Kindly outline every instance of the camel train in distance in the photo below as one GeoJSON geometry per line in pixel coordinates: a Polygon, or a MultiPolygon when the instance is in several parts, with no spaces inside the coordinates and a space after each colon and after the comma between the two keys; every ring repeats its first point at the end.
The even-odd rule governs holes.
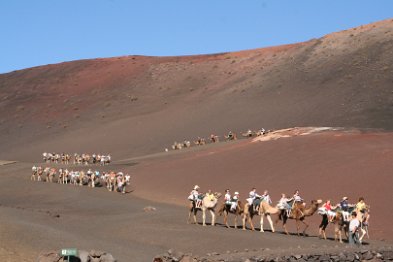
{"type": "Polygon", "coordinates": [[[44,163],[67,164],[67,165],[71,163],[71,162],[75,165],[81,165],[98,164],[103,166],[106,165],[110,164],[111,160],[111,156],[109,153],[108,155],[98,154],[99,155],[93,154],[92,155],[85,153],[81,154],[75,153],[72,158],[70,154],[66,153],[52,153],[44,152],[42,155],[44,163]]]}
{"type": "MultiPolygon", "coordinates": [[[[262,136],[272,132],[272,130],[265,130],[263,127],[262,129],[255,131],[249,130],[243,133],[242,132],[242,137],[248,138],[262,136]]],[[[184,142],[179,142],[175,141],[173,145],[170,147],[174,150],[178,150],[191,147],[192,145],[191,141],[187,140],[182,141],[184,142]]],[[[230,141],[237,140],[237,134],[231,131],[229,131],[227,135],[224,135],[225,142],[226,141],[230,141]]],[[[197,140],[193,141],[193,144],[197,146],[201,146],[207,144],[206,139],[202,137],[198,137],[197,140]]],[[[220,142],[219,136],[214,134],[211,134],[209,138],[210,143],[216,143],[220,142]]]]}
{"type": "MultiPolygon", "coordinates": [[[[264,232],[264,217],[266,217],[269,223],[272,234],[275,232],[274,225],[281,221],[285,234],[289,235],[286,225],[288,220],[295,220],[298,236],[302,235],[306,237],[306,231],[309,226],[305,219],[317,213],[321,210],[322,200],[311,200],[309,205],[303,202],[289,202],[292,206],[290,210],[286,210],[270,204],[261,198],[257,208],[246,200],[244,204],[238,199],[236,208],[232,209],[227,203],[223,202],[218,209],[218,214],[223,217],[223,221],[226,227],[229,228],[228,219],[231,214],[234,218],[234,228],[238,228],[237,221],[239,216],[242,220],[242,229],[246,231],[246,222],[250,225],[250,230],[256,231],[252,219],[256,216],[260,216],[260,232],[264,232]],[[300,224],[304,224],[304,230],[300,231],[300,224]],[[275,216],[275,223],[273,224],[272,216],[275,216]]],[[[222,194],[218,192],[212,193],[209,189],[209,192],[203,195],[201,200],[197,203],[189,198],[190,202],[189,207],[189,211],[187,223],[197,224],[197,220],[196,216],[198,211],[202,211],[202,225],[206,227],[206,214],[208,211],[211,215],[211,225],[215,227],[216,221],[216,209],[218,205],[218,201],[222,194]]],[[[335,236],[334,240],[343,243],[342,236],[344,234],[348,241],[348,231],[349,221],[344,220],[341,210],[337,209],[336,214],[331,222],[334,224],[334,232],[335,236]]],[[[365,235],[368,235],[368,227],[362,224],[359,237],[360,243],[365,235]]],[[[357,220],[364,222],[365,218],[362,213],[357,212],[357,220]]],[[[325,230],[321,231],[321,225],[320,230],[319,237],[327,240],[325,230]]]]}
{"type": "Polygon", "coordinates": [[[53,183],[64,184],[68,184],[76,186],[87,186],[92,188],[99,187],[106,187],[110,191],[117,192],[126,193],[126,187],[130,185],[130,180],[131,178],[129,174],[125,174],[122,172],[113,172],[115,171],[106,172],[92,171],[90,168],[87,172],[83,171],[75,171],[73,170],[69,171],[66,169],[61,168],[57,169],[52,167],[48,167],[32,166],[32,173],[30,179],[33,181],[53,183]]]}

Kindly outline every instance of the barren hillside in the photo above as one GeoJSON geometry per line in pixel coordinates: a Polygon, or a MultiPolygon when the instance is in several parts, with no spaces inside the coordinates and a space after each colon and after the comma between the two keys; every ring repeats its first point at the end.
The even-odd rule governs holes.
{"type": "Polygon", "coordinates": [[[328,35],[324,37],[297,44],[232,53],[181,57],[151,57],[133,56],[68,62],[31,68],[0,75],[0,142],[5,150],[0,153],[0,158],[6,159],[15,158],[36,161],[42,151],[89,151],[116,152],[117,157],[136,155],[161,151],[175,140],[192,139],[198,136],[206,136],[213,132],[221,135],[229,130],[238,131],[261,128],[274,129],[296,126],[333,126],[393,129],[393,19],[328,35]]]}

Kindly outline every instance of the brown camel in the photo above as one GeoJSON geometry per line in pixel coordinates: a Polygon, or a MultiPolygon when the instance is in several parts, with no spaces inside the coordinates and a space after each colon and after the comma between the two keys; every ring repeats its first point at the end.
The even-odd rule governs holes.
{"type": "MultiPolygon", "coordinates": [[[[343,215],[341,211],[337,211],[331,223],[335,224],[334,225],[334,229],[335,239],[336,242],[337,240],[341,243],[343,243],[342,238],[342,233],[344,233],[344,234],[348,240],[348,234],[349,222],[344,220],[344,219],[343,215]]],[[[319,235],[326,240],[327,239],[325,229],[324,231],[321,227],[320,230],[319,235]]]]}
{"type": "Polygon", "coordinates": [[[271,220],[271,215],[279,214],[282,211],[276,207],[271,206],[268,202],[264,201],[261,201],[259,209],[259,215],[261,216],[260,221],[260,232],[264,232],[263,226],[264,222],[264,217],[265,215],[270,225],[272,233],[273,232],[275,232],[272,219],[271,220]]]}
{"type": "Polygon", "coordinates": [[[199,209],[200,210],[202,211],[203,226],[206,226],[206,210],[210,211],[212,217],[211,224],[213,227],[215,224],[215,207],[217,206],[218,200],[221,196],[221,193],[216,192],[213,194],[209,195],[207,194],[203,196],[202,202],[200,207],[197,207],[195,201],[190,201],[188,223],[190,223],[191,215],[193,212],[193,219],[195,224],[197,223],[196,219],[196,215],[199,209]]]}
{"type": "Polygon", "coordinates": [[[243,211],[244,210],[242,219],[243,225],[243,230],[247,229],[246,228],[246,220],[250,224],[251,230],[255,230],[252,220],[254,216],[258,215],[261,216],[260,221],[261,228],[260,229],[261,232],[264,232],[263,225],[264,221],[263,223],[264,216],[266,216],[270,224],[272,232],[276,231],[274,229],[272,220],[270,215],[273,214],[277,214],[281,211],[280,210],[276,208],[271,206],[265,201],[261,201],[259,205],[258,211],[254,210],[252,205],[250,205],[247,201],[244,207],[243,211]]]}
{"type": "Polygon", "coordinates": [[[224,203],[222,205],[218,212],[221,217],[222,213],[224,216],[224,222],[227,227],[230,228],[230,227],[228,224],[228,218],[229,214],[233,214],[235,216],[234,221],[234,227],[237,228],[237,218],[243,214],[243,208],[242,210],[243,205],[242,205],[241,201],[238,201],[235,211],[231,210],[231,206],[224,203]]]}
{"type": "Polygon", "coordinates": [[[304,221],[306,217],[311,216],[318,210],[318,208],[322,202],[322,200],[312,200],[310,206],[306,208],[303,203],[299,202],[294,203],[290,214],[288,215],[287,211],[285,210],[281,210],[276,220],[276,224],[277,224],[279,219],[283,221],[283,227],[285,231],[286,234],[289,234],[287,229],[286,227],[286,223],[288,219],[294,219],[296,222],[297,232],[298,236],[300,236],[299,229],[300,231],[300,226],[299,222],[302,222],[305,226],[305,227],[302,233],[304,236],[306,229],[310,226],[304,221]]]}

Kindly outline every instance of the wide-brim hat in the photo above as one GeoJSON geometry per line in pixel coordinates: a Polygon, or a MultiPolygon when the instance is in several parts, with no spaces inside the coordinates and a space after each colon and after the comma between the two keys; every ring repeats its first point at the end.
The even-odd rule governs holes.
{"type": "Polygon", "coordinates": [[[198,185],[195,185],[194,188],[194,190],[196,190],[200,188],[198,185]]]}
{"type": "Polygon", "coordinates": [[[348,197],[344,196],[346,197],[343,197],[343,200],[348,200],[348,197]]]}
{"type": "Polygon", "coordinates": [[[239,195],[239,192],[235,192],[234,195],[239,195]]]}

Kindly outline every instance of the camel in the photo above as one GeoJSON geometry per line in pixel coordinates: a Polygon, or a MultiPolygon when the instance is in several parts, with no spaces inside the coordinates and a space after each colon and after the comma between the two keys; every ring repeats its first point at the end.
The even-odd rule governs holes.
{"type": "Polygon", "coordinates": [[[318,208],[322,202],[322,200],[312,200],[310,205],[307,209],[302,202],[298,202],[294,203],[290,214],[288,215],[287,211],[285,210],[281,210],[276,220],[276,225],[278,222],[278,220],[282,220],[284,229],[286,234],[289,234],[288,231],[286,227],[286,223],[288,219],[294,219],[296,222],[297,231],[297,235],[300,236],[299,232],[300,228],[299,222],[302,222],[305,226],[305,227],[302,234],[305,235],[306,229],[310,226],[304,221],[306,217],[311,216],[318,210],[318,208]]]}
{"type": "Polygon", "coordinates": [[[195,141],[194,142],[195,145],[199,145],[199,146],[207,144],[206,143],[206,142],[205,138],[197,137],[199,138],[195,141]]]}
{"type": "MultiPolygon", "coordinates": [[[[341,211],[337,211],[336,214],[331,222],[332,223],[334,224],[334,233],[335,235],[334,240],[343,243],[342,238],[342,232],[344,232],[344,234],[347,238],[348,240],[348,232],[349,222],[344,220],[344,217],[341,211]]],[[[327,239],[326,235],[326,231],[322,228],[319,229],[319,237],[324,239],[326,240],[327,239]]],[[[327,215],[323,213],[321,213],[322,216],[326,216],[322,218],[328,220],[327,215]]]]}
{"type": "Polygon", "coordinates": [[[107,189],[110,191],[114,191],[116,187],[116,174],[113,172],[111,172],[107,178],[107,182],[106,180],[107,185],[107,189]]]}
{"type": "Polygon", "coordinates": [[[182,149],[183,145],[182,144],[175,141],[173,145],[172,146],[173,151],[174,150],[178,150],[182,149]]]}
{"type": "Polygon", "coordinates": [[[260,200],[258,211],[252,209],[254,207],[247,202],[244,206],[244,211],[242,220],[243,224],[243,230],[247,229],[246,228],[246,220],[250,224],[251,230],[255,230],[252,220],[254,216],[258,215],[261,216],[260,221],[260,232],[264,232],[263,226],[264,222],[264,217],[266,216],[269,222],[271,229],[272,232],[276,232],[275,231],[272,220],[270,215],[273,214],[277,214],[281,211],[278,208],[270,206],[267,202],[262,200],[261,202],[260,200]]]}
{"type": "Polygon", "coordinates": [[[213,144],[214,143],[219,142],[219,136],[212,134],[211,133],[210,140],[213,144]]]}
{"type": "Polygon", "coordinates": [[[255,133],[253,131],[249,130],[247,132],[243,133],[242,134],[243,137],[253,137],[255,133]]]}
{"type": "Polygon", "coordinates": [[[42,181],[43,171],[44,170],[40,167],[39,166],[37,173],[37,181],[42,181]]]}
{"type": "Polygon", "coordinates": [[[243,214],[243,210],[241,201],[238,201],[235,211],[231,211],[230,206],[225,203],[223,203],[218,212],[221,217],[222,213],[224,216],[224,222],[228,229],[229,228],[230,228],[228,224],[228,218],[229,214],[233,214],[235,216],[234,221],[234,227],[237,228],[237,218],[243,214]]]}
{"type": "Polygon", "coordinates": [[[48,178],[47,182],[51,182],[52,183],[56,175],[56,170],[57,169],[54,168],[50,169],[48,176],[47,174],[47,180],[48,178]]]}
{"type": "Polygon", "coordinates": [[[107,156],[102,155],[100,161],[100,165],[104,166],[110,164],[111,160],[111,155],[105,155],[107,156]]]}
{"type": "Polygon", "coordinates": [[[268,202],[264,201],[261,201],[259,208],[259,215],[261,216],[260,223],[260,232],[264,232],[263,226],[264,224],[264,217],[265,215],[270,225],[271,229],[272,232],[276,232],[275,231],[271,215],[279,214],[281,211],[279,208],[271,206],[268,202]]]}
{"type": "Polygon", "coordinates": [[[224,138],[227,140],[225,141],[237,140],[237,136],[236,133],[229,132],[228,135],[224,135],[224,138]]]}
{"type": "Polygon", "coordinates": [[[31,180],[34,181],[36,180],[36,175],[38,175],[38,169],[35,165],[34,167],[33,165],[32,170],[31,180]]]}
{"type": "Polygon", "coordinates": [[[191,142],[189,140],[185,140],[183,143],[183,147],[185,148],[189,148],[191,146],[191,142]]]}
{"type": "Polygon", "coordinates": [[[69,171],[66,169],[63,174],[62,179],[62,183],[64,184],[68,184],[68,181],[69,171]]]}
{"type": "Polygon", "coordinates": [[[211,224],[213,227],[215,224],[215,207],[217,206],[218,200],[221,196],[221,193],[216,192],[210,196],[206,194],[203,198],[202,202],[200,207],[197,207],[195,201],[190,201],[188,221],[189,224],[190,222],[192,212],[193,214],[194,225],[195,224],[197,223],[196,219],[196,215],[198,211],[198,210],[202,210],[202,217],[203,221],[202,225],[206,227],[206,210],[210,211],[212,217],[211,224]]]}

